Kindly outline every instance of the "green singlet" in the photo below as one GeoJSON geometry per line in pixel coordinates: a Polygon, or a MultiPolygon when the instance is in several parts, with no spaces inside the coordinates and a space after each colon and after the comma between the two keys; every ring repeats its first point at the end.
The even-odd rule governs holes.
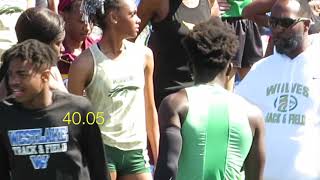
{"type": "Polygon", "coordinates": [[[253,137],[246,111],[246,107],[247,103],[240,97],[227,91],[218,85],[200,85],[186,89],[189,105],[189,110],[186,119],[183,124],[181,131],[183,140],[182,151],[179,160],[179,164],[177,180],[233,180],[240,179],[241,175],[240,171],[243,165],[245,159],[250,149],[253,137]]]}

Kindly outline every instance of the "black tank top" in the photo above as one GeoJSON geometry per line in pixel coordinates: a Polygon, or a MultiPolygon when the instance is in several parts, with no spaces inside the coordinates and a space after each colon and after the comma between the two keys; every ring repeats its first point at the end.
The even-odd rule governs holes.
{"type": "Polygon", "coordinates": [[[149,47],[153,50],[155,61],[154,79],[156,103],[159,104],[162,99],[167,95],[184,87],[184,85],[193,81],[187,67],[187,55],[181,44],[181,39],[187,35],[190,30],[189,30],[188,26],[206,21],[210,18],[211,14],[210,6],[208,0],[199,0],[198,6],[194,8],[189,8],[183,4],[181,0],[169,0],[169,12],[166,18],[160,22],[152,22],[153,31],[150,38],[149,47]]]}

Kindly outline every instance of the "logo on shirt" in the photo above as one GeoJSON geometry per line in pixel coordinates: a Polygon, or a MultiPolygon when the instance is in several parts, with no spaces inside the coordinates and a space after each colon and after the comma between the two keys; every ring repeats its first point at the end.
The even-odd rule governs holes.
{"type": "Polygon", "coordinates": [[[305,125],[306,120],[307,118],[305,114],[298,111],[296,111],[297,107],[302,105],[301,101],[302,102],[306,101],[309,97],[309,91],[310,91],[308,87],[298,83],[284,83],[280,83],[274,84],[266,88],[266,97],[272,99],[274,110],[267,112],[265,118],[266,123],[280,124],[295,125],[305,125]]]}
{"type": "Polygon", "coordinates": [[[57,153],[66,152],[68,148],[67,149],[67,144],[69,140],[68,127],[63,125],[62,127],[58,127],[42,128],[32,129],[12,130],[8,131],[8,135],[14,155],[19,156],[28,156],[35,170],[36,169],[46,169],[48,165],[49,157],[50,159],[50,154],[57,153]]]}
{"type": "Polygon", "coordinates": [[[129,91],[135,91],[140,88],[136,86],[129,86],[119,85],[117,86],[111,90],[109,92],[108,96],[111,97],[116,97],[118,95],[122,96],[126,96],[127,95],[129,91]]]}
{"type": "Polygon", "coordinates": [[[298,103],[297,98],[295,96],[291,95],[283,95],[279,96],[279,97],[275,99],[274,103],[274,107],[280,112],[285,112],[294,110],[297,107],[298,103]]]}

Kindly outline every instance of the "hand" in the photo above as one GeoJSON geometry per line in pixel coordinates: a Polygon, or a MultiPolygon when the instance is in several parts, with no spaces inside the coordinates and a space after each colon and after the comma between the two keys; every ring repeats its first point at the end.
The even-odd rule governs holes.
{"type": "Polygon", "coordinates": [[[219,9],[221,14],[222,14],[230,9],[231,6],[227,0],[218,0],[219,9]]]}

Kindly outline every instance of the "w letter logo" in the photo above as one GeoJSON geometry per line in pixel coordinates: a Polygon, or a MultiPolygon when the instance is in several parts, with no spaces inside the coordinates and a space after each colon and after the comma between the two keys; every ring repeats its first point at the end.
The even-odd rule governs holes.
{"type": "Polygon", "coordinates": [[[33,165],[34,169],[46,169],[48,164],[48,161],[50,156],[48,155],[32,155],[29,157],[33,165]]]}

